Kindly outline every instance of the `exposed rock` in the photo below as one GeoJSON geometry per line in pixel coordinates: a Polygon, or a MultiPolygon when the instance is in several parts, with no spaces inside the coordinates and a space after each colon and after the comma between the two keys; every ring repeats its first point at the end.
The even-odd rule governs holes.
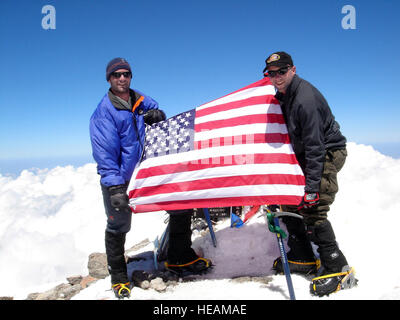
{"type": "Polygon", "coordinates": [[[81,284],[77,284],[73,285],[69,284],[61,284],[52,289],[46,291],[42,293],[35,293],[28,295],[27,300],[68,300],[82,290],[81,284]]]}
{"type": "Polygon", "coordinates": [[[36,300],[36,299],[40,293],[30,293],[25,300],[36,300]]]}
{"type": "Polygon", "coordinates": [[[1,295],[0,300],[14,300],[14,298],[9,296],[2,296],[1,295]]]}
{"type": "Polygon", "coordinates": [[[78,276],[71,276],[66,278],[69,284],[73,285],[80,284],[83,278],[81,275],[76,275],[78,276]]]}
{"type": "Polygon", "coordinates": [[[82,278],[81,282],[80,283],[80,284],[82,288],[82,289],[86,288],[92,284],[93,283],[97,281],[99,279],[89,276],[89,275],[87,276],[82,278]]]}
{"type": "Polygon", "coordinates": [[[164,282],[162,278],[158,277],[150,281],[150,288],[151,288],[157,291],[162,292],[166,290],[167,286],[165,282],[164,282]]]}
{"type": "Polygon", "coordinates": [[[94,278],[101,279],[103,279],[110,275],[109,274],[107,266],[107,258],[105,253],[93,253],[89,255],[88,266],[89,275],[94,278]]]}

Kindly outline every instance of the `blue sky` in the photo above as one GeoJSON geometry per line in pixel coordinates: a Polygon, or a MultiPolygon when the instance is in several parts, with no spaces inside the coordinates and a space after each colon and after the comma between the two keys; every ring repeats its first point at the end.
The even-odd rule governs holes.
{"type": "Polygon", "coordinates": [[[349,141],[371,145],[380,151],[396,158],[400,158],[400,87],[397,72],[400,67],[400,46],[398,42],[400,2],[396,0],[375,1],[363,0],[301,1],[245,0],[168,0],[0,0],[0,71],[0,174],[15,173],[24,168],[38,167],[42,168],[68,164],[79,165],[92,161],[88,127],[90,116],[109,86],[104,77],[106,64],[114,57],[121,56],[129,61],[133,70],[132,86],[153,97],[169,117],[219,97],[261,79],[265,58],[274,51],[284,50],[292,55],[298,74],[312,83],[324,94],[349,141]],[[42,29],[42,7],[51,4],[56,10],[56,29],[42,29]],[[356,29],[343,29],[341,23],[344,16],[342,9],[346,4],[355,7],[356,29]]]}

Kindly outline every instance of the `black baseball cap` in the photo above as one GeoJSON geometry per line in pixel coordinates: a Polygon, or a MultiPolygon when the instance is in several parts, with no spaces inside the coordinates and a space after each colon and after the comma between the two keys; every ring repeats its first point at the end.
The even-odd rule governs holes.
{"type": "Polygon", "coordinates": [[[271,66],[284,67],[290,65],[288,66],[293,66],[293,62],[291,57],[288,53],[281,51],[283,52],[276,52],[272,54],[265,60],[266,66],[263,71],[263,73],[267,71],[267,68],[271,66]]]}

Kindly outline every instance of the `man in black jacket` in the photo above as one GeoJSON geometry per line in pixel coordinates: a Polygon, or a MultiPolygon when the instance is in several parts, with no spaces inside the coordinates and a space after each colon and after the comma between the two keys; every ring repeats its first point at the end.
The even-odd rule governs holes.
{"type": "MultiPolygon", "coordinates": [[[[266,66],[263,71],[270,79],[277,91],[276,96],[281,106],[292,145],[298,161],[305,175],[305,194],[299,206],[283,206],[283,211],[297,212],[303,216],[303,220],[289,217],[285,217],[283,221],[286,225],[289,233],[288,245],[291,250],[287,253],[291,272],[307,273],[317,273],[310,286],[310,293],[321,296],[354,285],[354,270],[350,268],[344,255],[338,246],[332,226],[327,218],[327,214],[338,190],[337,174],[343,166],[347,155],[346,146],[346,139],[342,134],[327,102],[321,93],[312,85],[297,75],[291,56],[284,52],[277,52],[270,55],[266,60],[266,66]],[[317,246],[320,260],[315,259],[311,241],[317,246]]],[[[281,273],[283,267],[279,257],[274,263],[274,269],[281,273]]]]}

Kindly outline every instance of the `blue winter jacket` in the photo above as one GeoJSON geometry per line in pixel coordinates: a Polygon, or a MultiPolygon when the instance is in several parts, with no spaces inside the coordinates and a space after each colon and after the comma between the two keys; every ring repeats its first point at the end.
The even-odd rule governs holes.
{"type": "Polygon", "coordinates": [[[90,133],[93,157],[97,163],[97,171],[101,178],[100,183],[107,187],[124,184],[129,181],[136,165],[139,161],[142,153],[145,133],[145,124],[142,116],[150,109],[158,108],[158,103],[151,98],[137,91],[131,90],[131,97],[133,93],[134,98],[132,110],[114,107],[107,93],[102,99],[90,119],[90,133]]]}

